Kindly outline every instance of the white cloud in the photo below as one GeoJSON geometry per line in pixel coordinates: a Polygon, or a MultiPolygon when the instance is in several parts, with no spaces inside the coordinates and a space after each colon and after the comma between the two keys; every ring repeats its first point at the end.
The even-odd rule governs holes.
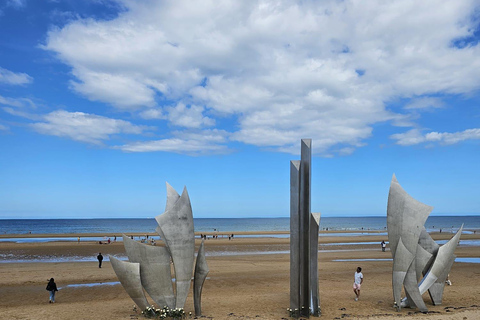
{"type": "Polygon", "coordinates": [[[149,108],[139,113],[140,117],[141,117],[144,119],[150,119],[148,120],[157,119],[166,119],[166,117],[163,112],[162,109],[158,108],[149,108]]]}
{"type": "Polygon", "coordinates": [[[30,99],[26,98],[12,98],[0,96],[0,105],[3,105],[2,110],[7,113],[16,116],[18,116],[34,120],[39,119],[37,115],[30,111],[37,108],[36,104],[30,99]]]}
{"type": "Polygon", "coordinates": [[[229,152],[225,144],[228,133],[222,130],[213,130],[207,130],[191,132],[175,131],[172,138],[142,142],[137,142],[117,147],[119,149],[125,152],[156,152],[160,151],[191,155],[199,155],[222,154],[229,152]]]}
{"type": "Polygon", "coordinates": [[[0,124],[0,131],[9,131],[9,127],[4,125],[0,124]]]}
{"type": "Polygon", "coordinates": [[[425,142],[425,138],[424,136],[419,129],[412,129],[404,133],[400,133],[391,135],[390,138],[396,140],[396,144],[403,145],[401,146],[406,146],[418,144],[425,142]]]}
{"type": "Polygon", "coordinates": [[[27,106],[34,107],[35,105],[30,99],[26,98],[12,98],[0,96],[0,105],[6,105],[14,107],[22,108],[27,106]]]}
{"type": "Polygon", "coordinates": [[[123,75],[95,72],[87,70],[75,70],[74,73],[78,78],[84,80],[81,82],[72,81],[71,86],[77,91],[88,97],[91,100],[96,101],[109,102],[121,109],[136,109],[145,106],[153,106],[155,93],[153,89],[135,78],[123,75]]]}
{"type": "Polygon", "coordinates": [[[28,111],[25,111],[21,109],[17,108],[7,107],[3,107],[2,110],[7,113],[11,115],[21,117],[32,120],[40,120],[41,118],[42,117],[35,114],[28,111]]]}
{"type": "Polygon", "coordinates": [[[0,83],[3,83],[11,85],[21,85],[28,84],[33,82],[33,78],[27,74],[23,73],[16,73],[6,69],[0,67],[0,83]]]}
{"type": "Polygon", "coordinates": [[[238,123],[231,137],[234,141],[290,152],[301,137],[313,137],[315,152],[328,154],[332,148],[343,154],[364,144],[372,135],[372,125],[390,120],[394,125],[412,125],[413,117],[396,114],[386,109],[385,104],[397,98],[416,99],[406,106],[407,110],[433,109],[443,106],[439,100],[430,97],[436,94],[468,94],[480,89],[480,45],[472,45],[458,48],[453,45],[454,40],[471,37],[478,23],[472,16],[479,6],[475,0],[449,1],[439,6],[437,1],[313,1],[295,2],[278,0],[274,1],[156,1],[152,0],[139,2],[126,0],[122,2],[126,10],[113,20],[97,21],[90,19],[73,21],[61,29],[50,31],[44,48],[56,53],[60,59],[70,66],[76,79],[72,83],[73,89],[90,99],[106,102],[124,110],[139,110],[141,118],[166,119],[173,125],[194,128],[216,125],[215,117],[230,116],[238,123]],[[168,103],[176,108],[164,108],[165,114],[160,112],[159,104],[168,103]]]}
{"type": "Polygon", "coordinates": [[[418,129],[413,129],[405,133],[391,135],[391,139],[397,140],[397,144],[404,146],[414,145],[428,142],[433,143],[438,143],[444,145],[449,145],[458,143],[463,141],[470,140],[480,140],[480,128],[475,128],[473,129],[469,129],[459,132],[455,132],[451,133],[445,132],[441,133],[437,132],[431,132],[424,134],[418,129]]]}
{"type": "Polygon", "coordinates": [[[43,116],[43,122],[38,122],[31,125],[36,131],[43,134],[69,138],[73,140],[97,145],[101,145],[105,140],[109,140],[113,135],[120,134],[140,134],[148,128],[134,125],[127,121],[108,118],[96,115],[79,112],[69,112],[62,110],[58,110],[43,116]]]}
{"type": "Polygon", "coordinates": [[[190,128],[198,128],[206,126],[211,126],[215,124],[215,121],[212,119],[203,115],[204,107],[200,106],[192,105],[189,107],[182,103],[178,103],[175,107],[170,107],[166,108],[168,115],[167,117],[172,124],[183,127],[190,128]]]}
{"type": "Polygon", "coordinates": [[[419,109],[421,110],[428,109],[443,108],[445,104],[444,103],[441,99],[437,98],[429,97],[422,97],[424,98],[412,99],[405,107],[405,109],[419,109]]]}

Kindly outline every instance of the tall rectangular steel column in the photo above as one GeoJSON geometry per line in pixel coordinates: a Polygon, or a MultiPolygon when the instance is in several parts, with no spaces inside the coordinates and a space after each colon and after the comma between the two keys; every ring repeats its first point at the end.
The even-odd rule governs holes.
{"type": "Polygon", "coordinates": [[[320,316],[319,286],[318,269],[318,237],[319,229],[320,213],[312,213],[310,216],[310,288],[311,306],[310,304],[311,313],[315,316],[320,316]]]}
{"type": "Polygon", "coordinates": [[[290,166],[290,308],[294,311],[297,309],[294,316],[299,316],[300,304],[300,256],[299,254],[300,250],[300,233],[299,235],[300,220],[299,211],[300,207],[299,203],[300,175],[300,161],[291,161],[290,166]]]}
{"type": "Polygon", "coordinates": [[[300,220],[300,228],[299,232],[300,236],[300,311],[301,316],[309,317],[310,313],[310,304],[311,300],[310,293],[310,222],[311,206],[310,202],[311,162],[311,139],[302,139],[301,144],[300,182],[300,208],[299,212],[300,220]]]}
{"type": "Polygon", "coordinates": [[[306,317],[310,316],[310,235],[310,186],[311,174],[310,167],[312,156],[311,147],[312,143],[312,139],[302,139],[301,144],[300,171],[300,244],[300,314],[306,317]]]}
{"type": "Polygon", "coordinates": [[[320,315],[318,280],[318,236],[320,213],[311,214],[311,139],[301,139],[301,161],[291,161],[290,170],[290,307],[293,311],[291,315],[295,317],[308,317],[312,314],[316,316],[320,315]]]}

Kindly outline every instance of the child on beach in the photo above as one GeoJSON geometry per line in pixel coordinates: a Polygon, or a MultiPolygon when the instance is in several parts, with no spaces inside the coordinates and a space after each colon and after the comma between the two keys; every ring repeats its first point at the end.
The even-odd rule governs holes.
{"type": "Polygon", "coordinates": [[[361,267],[357,267],[357,269],[355,273],[354,278],[353,290],[356,296],[354,301],[358,301],[360,294],[361,285],[363,282],[363,275],[361,272],[362,268],[361,267]]]}
{"type": "Polygon", "coordinates": [[[54,303],[55,301],[55,292],[58,291],[56,284],[54,281],[54,278],[51,278],[48,283],[46,289],[46,290],[50,292],[50,296],[49,303],[54,303]]]}

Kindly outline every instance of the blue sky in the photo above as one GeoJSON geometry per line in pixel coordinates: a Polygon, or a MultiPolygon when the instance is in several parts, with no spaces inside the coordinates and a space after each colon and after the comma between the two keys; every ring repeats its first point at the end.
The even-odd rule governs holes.
{"type": "Polygon", "coordinates": [[[0,10],[0,218],[49,218],[154,217],[162,212],[165,205],[165,180],[178,190],[188,187],[195,217],[276,217],[289,215],[289,161],[299,158],[300,138],[313,139],[312,210],[327,216],[385,215],[389,185],[393,172],[407,192],[417,199],[435,208],[432,214],[480,214],[479,186],[480,176],[480,7],[477,1],[448,1],[439,6],[437,1],[245,1],[21,0],[2,0],[0,10]]]}

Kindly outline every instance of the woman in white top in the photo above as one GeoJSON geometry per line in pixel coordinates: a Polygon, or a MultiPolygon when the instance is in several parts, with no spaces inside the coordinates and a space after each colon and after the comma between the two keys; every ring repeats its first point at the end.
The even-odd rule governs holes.
{"type": "Polygon", "coordinates": [[[353,290],[356,296],[354,301],[358,301],[360,294],[361,285],[363,282],[363,275],[361,272],[362,268],[361,267],[357,267],[356,274],[355,272],[354,279],[353,290]]]}

